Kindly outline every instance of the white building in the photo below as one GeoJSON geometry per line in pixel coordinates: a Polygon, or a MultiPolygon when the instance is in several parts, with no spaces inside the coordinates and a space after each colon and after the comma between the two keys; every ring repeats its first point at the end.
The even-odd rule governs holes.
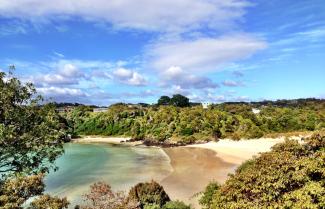
{"type": "Polygon", "coordinates": [[[210,102],[203,102],[201,103],[203,108],[206,109],[213,103],[210,102]]]}
{"type": "Polygon", "coordinates": [[[260,110],[256,108],[252,108],[252,112],[255,114],[259,114],[261,110],[260,110]]]}

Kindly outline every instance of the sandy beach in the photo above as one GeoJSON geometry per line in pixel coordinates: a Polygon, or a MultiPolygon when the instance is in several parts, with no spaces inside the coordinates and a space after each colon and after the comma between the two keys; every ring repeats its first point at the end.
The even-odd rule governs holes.
{"type": "MultiPolygon", "coordinates": [[[[245,161],[262,152],[270,151],[272,146],[285,140],[284,136],[283,138],[266,138],[236,141],[227,139],[216,142],[212,142],[201,144],[190,145],[183,147],[165,148],[164,150],[170,159],[173,172],[161,182],[165,189],[172,199],[178,199],[191,204],[196,208],[200,208],[197,197],[193,199],[193,195],[203,190],[208,183],[214,180],[222,184],[228,177],[228,173],[233,173],[238,166],[245,161]]],[[[295,140],[300,140],[300,138],[296,136],[295,140]]]]}
{"type": "Polygon", "coordinates": [[[164,150],[170,158],[173,171],[171,174],[160,182],[164,187],[166,191],[172,199],[177,199],[189,203],[198,208],[198,202],[196,197],[193,198],[193,195],[203,190],[208,183],[214,180],[221,182],[225,181],[227,177],[227,174],[233,172],[237,166],[234,164],[228,163],[219,158],[214,151],[200,148],[190,147],[176,147],[172,148],[165,148],[164,150]]]}
{"type": "MultiPolygon", "coordinates": [[[[218,157],[227,162],[239,165],[245,161],[262,152],[266,152],[271,150],[271,147],[278,143],[282,142],[286,139],[283,136],[278,138],[267,138],[253,139],[236,141],[228,139],[221,140],[217,142],[210,142],[202,144],[196,144],[186,146],[191,147],[203,148],[215,151],[218,157]]],[[[291,139],[300,140],[300,137],[294,137],[291,139]]]]}
{"type": "Polygon", "coordinates": [[[143,143],[141,141],[131,142],[126,142],[132,138],[130,137],[108,137],[102,136],[104,137],[96,136],[86,136],[80,138],[72,139],[71,142],[76,143],[101,143],[118,144],[125,144],[131,146],[139,145],[143,143]]]}

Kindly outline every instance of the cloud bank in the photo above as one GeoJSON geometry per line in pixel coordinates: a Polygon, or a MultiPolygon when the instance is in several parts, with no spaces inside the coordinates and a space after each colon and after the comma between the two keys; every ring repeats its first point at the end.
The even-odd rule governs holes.
{"type": "Polygon", "coordinates": [[[30,20],[58,18],[66,18],[70,16],[80,17],[88,21],[100,21],[112,24],[115,28],[130,29],[137,29],[149,31],[186,31],[199,28],[203,25],[212,28],[223,28],[233,24],[245,14],[245,8],[251,5],[245,0],[165,0],[161,1],[157,0],[94,0],[90,1],[80,0],[58,0],[54,1],[34,0],[2,0],[0,6],[0,12],[1,16],[11,18],[13,17],[30,20]]]}

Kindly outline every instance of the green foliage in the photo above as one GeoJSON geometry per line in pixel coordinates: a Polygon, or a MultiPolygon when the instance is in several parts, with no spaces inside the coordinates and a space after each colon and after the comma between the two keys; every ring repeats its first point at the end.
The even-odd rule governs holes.
{"type": "Polygon", "coordinates": [[[301,131],[320,130],[325,129],[325,102],[321,100],[313,101],[305,104],[308,106],[282,107],[278,107],[271,104],[260,107],[261,112],[257,114],[252,113],[253,104],[224,104],[211,106],[209,109],[204,109],[200,106],[186,107],[182,108],[169,105],[165,106],[137,107],[132,107],[122,104],[114,105],[109,108],[107,112],[99,113],[94,113],[80,107],[77,108],[65,115],[67,122],[74,127],[75,135],[108,135],[112,136],[117,135],[131,136],[134,140],[148,140],[153,142],[166,143],[180,142],[183,143],[192,143],[198,141],[207,141],[222,138],[231,138],[237,140],[242,139],[259,138],[269,134],[301,131]]]}
{"type": "MultiPolygon", "coordinates": [[[[187,205],[180,201],[171,201],[161,185],[153,181],[145,183],[140,183],[131,188],[127,197],[123,191],[118,192],[114,192],[109,185],[103,182],[98,182],[90,186],[90,191],[84,195],[84,199],[85,205],[78,206],[80,205],[75,206],[76,209],[141,209],[193,209],[187,205]]],[[[55,202],[65,202],[57,198],[48,198],[56,200],[55,202]]]]}
{"type": "Polygon", "coordinates": [[[180,201],[170,201],[166,203],[162,208],[163,209],[191,209],[191,207],[187,205],[180,201]]]}
{"type": "Polygon", "coordinates": [[[136,201],[140,203],[140,206],[142,209],[146,207],[144,206],[151,205],[157,205],[161,207],[166,204],[166,202],[170,201],[170,199],[166,192],[164,191],[163,187],[156,182],[154,181],[150,181],[152,182],[143,183],[139,183],[130,189],[128,198],[136,201]]]}
{"type": "Polygon", "coordinates": [[[43,179],[43,175],[34,175],[32,176],[20,176],[16,178],[12,178],[7,180],[2,184],[0,184],[0,208],[9,209],[16,208],[18,209],[23,208],[22,206],[28,199],[37,195],[41,195],[43,193],[45,185],[44,186],[43,179]]]}
{"type": "Polygon", "coordinates": [[[170,104],[177,107],[188,107],[190,105],[189,100],[188,98],[180,94],[175,94],[177,95],[173,95],[173,96],[170,100],[170,104]]]}
{"type": "Polygon", "coordinates": [[[212,203],[213,197],[213,196],[216,190],[217,190],[221,187],[220,186],[217,182],[213,182],[209,183],[202,194],[201,198],[199,200],[200,205],[204,206],[202,207],[205,208],[209,209],[212,203]]]}
{"type": "Polygon", "coordinates": [[[171,101],[170,97],[166,96],[161,96],[158,101],[157,104],[160,105],[169,105],[171,101]]]}
{"type": "Polygon", "coordinates": [[[69,203],[66,198],[52,197],[48,195],[43,195],[37,198],[38,199],[33,200],[28,208],[29,209],[61,209],[68,208],[69,204],[69,203]]]}
{"type": "Polygon", "coordinates": [[[288,140],[283,143],[275,145],[270,152],[262,154],[258,157],[245,163],[220,187],[212,184],[207,187],[200,201],[203,206],[208,209],[223,208],[325,208],[325,133],[318,133],[305,140],[305,143],[300,144],[296,141],[292,141],[288,140]]]}
{"type": "MultiPolygon", "coordinates": [[[[43,175],[38,173],[47,173],[50,168],[54,168],[54,162],[57,157],[63,153],[63,145],[65,137],[65,119],[61,117],[56,113],[53,105],[40,106],[41,98],[37,95],[34,87],[31,83],[23,84],[13,75],[11,70],[8,76],[4,73],[0,71],[0,207],[6,209],[21,209],[27,200],[35,196],[42,195],[44,190],[43,175]]],[[[45,206],[47,203],[50,208],[65,208],[59,206],[59,199],[45,195],[36,200],[34,209],[41,201],[45,206]]],[[[67,206],[67,200],[60,202],[67,206]]]]}
{"type": "Polygon", "coordinates": [[[180,94],[176,94],[171,97],[173,98],[171,98],[167,96],[161,96],[158,101],[157,104],[160,105],[171,105],[177,107],[189,107],[190,105],[189,99],[186,97],[180,94]]]}
{"type": "Polygon", "coordinates": [[[161,207],[159,205],[155,204],[147,204],[149,205],[145,205],[144,208],[145,209],[161,209],[161,207]]]}
{"type": "Polygon", "coordinates": [[[7,78],[5,73],[0,72],[0,175],[7,175],[17,173],[34,174],[40,172],[46,172],[50,168],[57,156],[63,154],[64,132],[60,126],[60,118],[52,107],[48,105],[41,107],[38,105],[40,98],[36,94],[34,86],[31,83],[23,84],[11,74],[7,78]]]}

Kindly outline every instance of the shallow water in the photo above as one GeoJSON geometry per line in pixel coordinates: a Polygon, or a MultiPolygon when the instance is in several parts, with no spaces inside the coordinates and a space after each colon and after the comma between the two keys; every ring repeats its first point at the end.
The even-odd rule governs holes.
{"type": "Polygon", "coordinates": [[[114,190],[127,190],[132,186],[139,182],[148,181],[152,179],[160,181],[171,173],[172,169],[167,155],[160,148],[146,147],[133,147],[118,145],[102,144],[98,143],[94,144],[86,144],[70,143],[65,145],[65,154],[58,159],[56,163],[59,168],[58,172],[53,172],[48,175],[45,180],[46,188],[46,193],[63,197],[65,195],[72,204],[79,204],[81,201],[81,196],[87,192],[91,184],[98,181],[104,181],[111,185],[114,190]]]}

